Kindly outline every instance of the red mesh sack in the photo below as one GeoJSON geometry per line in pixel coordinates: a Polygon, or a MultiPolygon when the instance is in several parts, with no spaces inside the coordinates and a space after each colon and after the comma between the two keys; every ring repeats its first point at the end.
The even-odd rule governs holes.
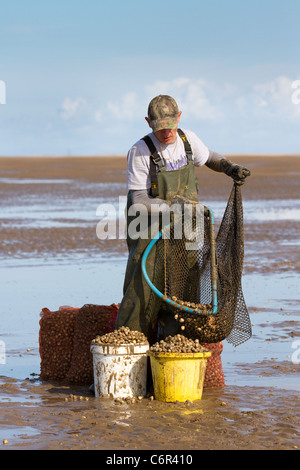
{"type": "Polygon", "coordinates": [[[63,380],[70,367],[72,358],[73,342],[75,320],[79,309],[70,307],[60,307],[58,311],[51,311],[47,308],[43,308],[40,314],[39,328],[39,351],[41,360],[40,365],[40,376],[42,380],[49,380],[58,381],[63,380]]]}
{"type": "Polygon", "coordinates": [[[223,369],[222,367],[221,354],[223,350],[223,342],[218,342],[216,343],[200,343],[207,349],[213,353],[207,360],[207,364],[204,383],[203,387],[221,387],[225,386],[223,369]]]}
{"type": "Polygon", "coordinates": [[[119,306],[121,304],[112,304],[113,307],[115,307],[115,309],[111,314],[108,327],[109,331],[109,332],[113,332],[115,329],[115,328],[117,317],[119,306]]]}
{"type": "Polygon", "coordinates": [[[65,377],[65,382],[81,385],[92,384],[94,379],[93,376],[93,358],[90,349],[91,342],[96,336],[100,336],[114,330],[112,318],[115,318],[117,313],[117,306],[114,304],[109,306],[85,304],[79,311],[75,319],[74,334],[71,365],[65,377]]]}

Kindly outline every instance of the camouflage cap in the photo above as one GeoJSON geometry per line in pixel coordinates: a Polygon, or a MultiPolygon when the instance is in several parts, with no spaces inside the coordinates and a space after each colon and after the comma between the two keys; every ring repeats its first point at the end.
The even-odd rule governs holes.
{"type": "Polygon", "coordinates": [[[160,95],[152,99],[148,107],[148,119],[149,117],[151,127],[154,132],[158,131],[162,129],[175,129],[178,124],[178,114],[179,112],[177,104],[174,99],[170,96],[166,95],[160,95]]]}

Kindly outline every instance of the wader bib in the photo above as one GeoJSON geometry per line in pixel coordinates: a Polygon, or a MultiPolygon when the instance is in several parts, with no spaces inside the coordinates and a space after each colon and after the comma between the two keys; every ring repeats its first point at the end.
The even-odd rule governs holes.
{"type": "MultiPolygon", "coordinates": [[[[145,280],[142,272],[141,263],[142,256],[151,239],[151,218],[148,214],[148,223],[147,238],[134,239],[129,236],[128,231],[130,224],[137,217],[128,215],[129,210],[132,205],[131,197],[129,191],[127,203],[127,244],[129,253],[125,276],[123,291],[123,298],[119,308],[116,327],[127,326],[132,330],[141,331],[146,335],[149,342],[158,316],[160,328],[161,337],[176,334],[180,328],[179,324],[174,320],[173,316],[162,303],[161,299],[154,293],[145,280]]],[[[144,138],[151,151],[150,163],[151,185],[150,195],[169,201],[177,195],[198,202],[198,183],[194,171],[191,148],[183,132],[178,128],[178,132],[184,143],[188,163],[176,170],[166,171],[164,160],[158,154],[149,136],[144,138]]],[[[158,257],[159,250],[163,250],[163,240],[161,239],[154,246],[147,258],[147,272],[150,279],[158,288],[164,286],[164,265],[155,261],[158,257]]],[[[152,233],[153,237],[158,233],[152,233]]]]}

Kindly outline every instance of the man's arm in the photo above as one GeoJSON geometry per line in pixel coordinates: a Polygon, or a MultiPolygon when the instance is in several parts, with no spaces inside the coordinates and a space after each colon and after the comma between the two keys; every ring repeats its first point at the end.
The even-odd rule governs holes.
{"type": "Polygon", "coordinates": [[[132,204],[142,204],[146,207],[148,211],[153,213],[153,214],[161,212],[165,212],[169,211],[170,207],[169,203],[165,200],[160,199],[158,198],[154,198],[149,195],[149,190],[145,189],[143,190],[131,190],[129,191],[131,198],[132,204]]]}
{"type": "Polygon", "coordinates": [[[231,177],[237,184],[241,185],[245,183],[245,178],[251,175],[251,172],[246,168],[237,164],[227,159],[223,156],[217,153],[210,150],[208,159],[205,165],[209,168],[213,170],[213,171],[222,172],[231,177]]]}

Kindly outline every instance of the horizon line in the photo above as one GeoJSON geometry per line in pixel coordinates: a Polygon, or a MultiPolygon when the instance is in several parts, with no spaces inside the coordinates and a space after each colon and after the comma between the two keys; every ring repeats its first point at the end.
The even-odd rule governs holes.
{"type": "MultiPolygon", "coordinates": [[[[92,154],[82,155],[76,154],[72,155],[60,154],[53,155],[49,154],[40,154],[32,155],[29,154],[25,155],[0,155],[0,158],[126,158],[128,154],[92,154]]],[[[300,153],[253,153],[247,152],[245,153],[225,153],[222,155],[229,157],[300,157],[300,153]]]]}

